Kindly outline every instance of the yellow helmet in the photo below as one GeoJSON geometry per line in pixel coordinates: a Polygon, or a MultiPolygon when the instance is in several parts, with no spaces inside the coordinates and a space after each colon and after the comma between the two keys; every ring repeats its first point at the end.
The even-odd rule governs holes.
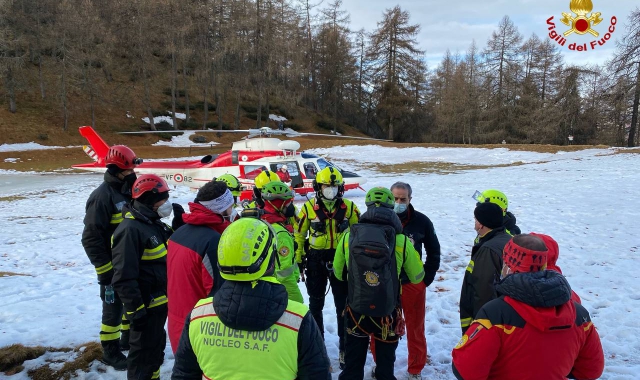
{"type": "Polygon", "coordinates": [[[339,170],[331,166],[328,166],[323,169],[317,173],[315,180],[318,185],[325,185],[340,186],[344,184],[343,177],[339,170]]]}
{"type": "Polygon", "coordinates": [[[490,189],[482,192],[482,196],[487,199],[492,203],[494,203],[501,207],[503,211],[503,215],[507,211],[508,207],[508,199],[506,195],[502,192],[498,190],[494,189],[490,189]]]}
{"type": "Polygon", "coordinates": [[[280,181],[280,179],[278,175],[274,172],[269,170],[264,170],[254,179],[254,183],[256,188],[261,189],[268,183],[274,181],[280,181]]]}
{"type": "Polygon", "coordinates": [[[241,184],[238,179],[234,175],[226,173],[212,180],[217,181],[225,182],[228,188],[231,192],[233,196],[240,196],[241,192],[242,192],[243,188],[241,184]]]}
{"type": "Polygon", "coordinates": [[[276,235],[271,226],[267,223],[259,219],[247,217],[236,220],[227,227],[221,237],[218,246],[218,268],[223,279],[238,281],[254,281],[264,276],[275,264],[275,259],[277,254],[276,235]]]}

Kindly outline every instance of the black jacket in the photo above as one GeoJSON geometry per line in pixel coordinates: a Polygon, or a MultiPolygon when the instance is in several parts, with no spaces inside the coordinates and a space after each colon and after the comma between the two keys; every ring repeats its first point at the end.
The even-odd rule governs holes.
{"type": "Polygon", "coordinates": [[[517,221],[515,215],[514,215],[510,212],[507,211],[504,217],[503,221],[503,225],[507,231],[509,233],[513,236],[521,234],[521,230],[516,224],[517,221]]]}
{"type": "MultiPolygon", "coordinates": [[[[234,329],[248,331],[262,331],[272,326],[282,315],[286,308],[288,301],[286,288],[282,285],[259,280],[255,287],[249,282],[226,281],[214,297],[214,307],[221,321],[225,325],[234,329]]],[[[298,334],[298,380],[330,380],[329,361],[321,334],[311,314],[307,312],[302,321],[298,334]]],[[[176,354],[172,376],[173,380],[199,380],[203,377],[189,338],[189,318],[187,318],[176,354]]],[[[265,371],[264,365],[268,366],[268,363],[253,363],[257,371],[265,371]]],[[[259,378],[258,372],[255,378],[259,378]]]]}
{"type": "Polygon", "coordinates": [[[469,264],[466,269],[463,281],[460,298],[460,318],[462,331],[465,332],[480,309],[483,305],[497,297],[494,285],[499,279],[503,264],[502,255],[505,246],[511,238],[511,235],[507,234],[502,226],[491,231],[481,238],[473,247],[469,264]]]}
{"type": "Polygon", "coordinates": [[[130,202],[131,198],[130,188],[125,183],[109,173],[105,171],[103,183],[91,193],[86,204],[86,212],[84,220],[84,228],[81,241],[87,255],[92,265],[96,267],[99,282],[104,285],[110,284],[113,276],[111,244],[111,238],[122,219],[122,209],[124,205],[130,202]]]}
{"type": "Polygon", "coordinates": [[[167,289],[167,273],[166,264],[167,242],[172,233],[171,228],[160,221],[158,214],[135,200],[132,205],[126,205],[123,209],[124,220],[120,224],[114,233],[112,243],[113,262],[114,270],[113,285],[124,305],[127,312],[135,312],[137,308],[143,304],[148,308],[153,300],[166,295],[167,289]]]}
{"type": "MultiPolygon", "coordinates": [[[[408,208],[405,212],[398,214],[403,226],[403,234],[407,236],[413,243],[416,250],[422,259],[423,246],[426,253],[426,260],[424,266],[425,276],[424,280],[425,284],[430,285],[433,281],[440,264],[440,259],[441,253],[439,241],[432,222],[426,215],[415,210],[413,205],[409,204],[408,208]]],[[[401,284],[409,283],[409,279],[403,269],[401,273],[401,284]]]]}

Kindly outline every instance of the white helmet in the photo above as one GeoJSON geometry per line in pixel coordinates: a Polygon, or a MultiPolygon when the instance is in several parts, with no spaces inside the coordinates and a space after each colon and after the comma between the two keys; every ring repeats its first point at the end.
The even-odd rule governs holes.
{"type": "Polygon", "coordinates": [[[284,163],[281,167],[281,169],[286,170],[288,170],[288,166],[285,164],[284,163]]]}

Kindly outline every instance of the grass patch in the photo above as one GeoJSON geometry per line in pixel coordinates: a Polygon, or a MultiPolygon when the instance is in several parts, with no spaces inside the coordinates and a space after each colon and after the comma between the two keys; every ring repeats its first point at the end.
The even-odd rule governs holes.
{"type": "MultiPolygon", "coordinates": [[[[321,128],[328,131],[333,131],[334,127],[334,122],[322,119],[316,122],[316,125],[321,128]]],[[[335,129],[338,133],[344,134],[345,133],[343,128],[339,125],[337,125],[335,129]]]]}
{"type": "Polygon", "coordinates": [[[71,361],[65,362],[63,366],[58,370],[52,369],[48,364],[28,371],[29,377],[35,380],[47,380],[70,379],[76,376],[76,372],[79,370],[87,373],[90,368],[91,363],[101,358],[103,353],[100,343],[95,342],[91,342],[79,346],[74,349],[64,348],[55,349],[54,351],[63,352],[68,352],[73,351],[77,353],[77,357],[71,361]]]}
{"type": "MultiPolygon", "coordinates": [[[[6,272],[0,271],[0,278],[4,277],[21,276],[30,276],[32,275],[18,273],[10,272],[6,272]]],[[[1,370],[2,362],[2,361],[0,358],[0,370],[1,370]]],[[[0,348],[0,357],[1,359],[2,357],[2,352],[0,348]]]]}
{"type": "Polygon", "coordinates": [[[26,197],[17,195],[13,195],[15,196],[8,196],[0,197],[0,202],[8,202],[15,201],[19,200],[26,199],[26,197]]]}
{"type": "MultiPolygon", "coordinates": [[[[245,116],[250,119],[255,120],[258,118],[257,113],[247,113],[245,116]]],[[[266,121],[268,119],[268,115],[264,113],[261,113],[261,119],[262,121],[266,121]]]]}
{"type": "Polygon", "coordinates": [[[0,372],[8,372],[17,373],[21,371],[17,368],[22,367],[23,361],[35,359],[43,355],[47,351],[54,350],[53,348],[40,346],[32,347],[27,347],[20,344],[15,344],[0,348],[0,372]]]}
{"type": "Polygon", "coordinates": [[[37,380],[48,380],[69,379],[75,377],[78,370],[88,372],[92,363],[101,358],[103,352],[100,343],[96,342],[90,342],[73,348],[65,347],[49,347],[41,346],[29,347],[19,344],[15,344],[0,348],[0,371],[10,376],[24,371],[24,362],[28,360],[32,360],[40,357],[47,352],[60,353],[66,353],[73,352],[77,353],[75,359],[64,363],[61,368],[57,366],[58,370],[55,370],[48,364],[57,363],[57,361],[48,361],[45,365],[29,370],[28,373],[29,378],[37,380]]]}

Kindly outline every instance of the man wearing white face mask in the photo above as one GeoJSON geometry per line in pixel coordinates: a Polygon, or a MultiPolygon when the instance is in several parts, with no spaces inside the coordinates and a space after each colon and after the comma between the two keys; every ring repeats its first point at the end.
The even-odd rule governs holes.
{"type": "Polygon", "coordinates": [[[216,265],[218,244],[222,233],[230,224],[229,219],[234,218],[234,201],[232,193],[225,182],[216,180],[207,183],[200,188],[194,201],[188,204],[190,212],[183,216],[185,225],[174,232],[169,241],[167,260],[168,286],[168,333],[172,350],[176,352],[186,318],[200,299],[214,296],[224,281],[216,265]]]}
{"type": "Polygon", "coordinates": [[[338,327],[339,345],[339,359],[340,369],[344,368],[344,320],[342,316],[346,303],[348,289],[346,283],[337,279],[333,272],[333,261],[337,245],[344,232],[352,225],[358,222],[360,214],[356,205],[350,201],[342,198],[344,181],[341,173],[333,167],[326,167],[317,174],[314,183],[315,197],[304,204],[299,215],[299,221],[294,230],[297,244],[296,259],[306,277],[306,286],[309,297],[309,308],[324,338],[323,310],[327,283],[329,281],[334,299],[338,327]]]}
{"type": "Polygon", "coordinates": [[[426,254],[426,259],[423,266],[425,274],[423,281],[418,284],[412,284],[403,269],[400,274],[400,280],[402,285],[401,300],[406,323],[407,344],[409,353],[408,358],[408,369],[409,379],[421,379],[421,372],[427,362],[427,345],[425,333],[426,288],[433,282],[440,264],[440,245],[432,221],[425,215],[415,210],[411,203],[412,195],[412,190],[409,184],[402,182],[395,182],[390,189],[395,199],[394,210],[402,223],[404,235],[408,236],[422,260],[423,247],[426,254]]]}
{"type": "Polygon", "coordinates": [[[173,210],[169,198],[169,188],[163,179],[154,174],[146,174],[139,177],[132,186],[132,203],[123,207],[123,220],[113,234],[112,242],[113,266],[114,270],[113,285],[124,306],[126,318],[131,322],[130,349],[127,361],[127,379],[159,379],[159,368],[163,361],[166,338],[164,327],[167,316],[167,273],[166,266],[167,242],[173,231],[169,226],[162,222],[161,218],[169,216],[173,210]]]}

